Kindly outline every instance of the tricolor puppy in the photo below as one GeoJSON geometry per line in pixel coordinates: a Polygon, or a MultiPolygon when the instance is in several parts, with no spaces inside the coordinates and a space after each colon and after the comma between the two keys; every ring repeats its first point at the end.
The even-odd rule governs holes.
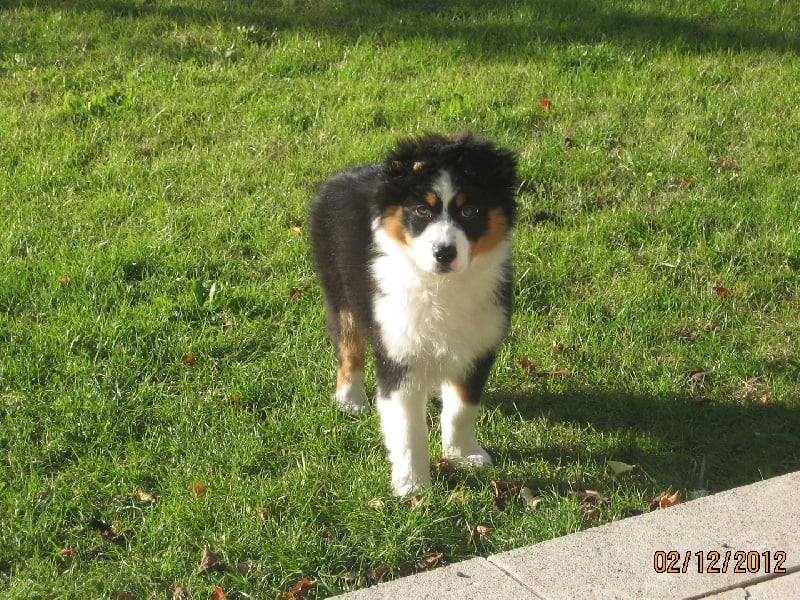
{"type": "Polygon", "coordinates": [[[459,465],[490,466],[492,457],[477,443],[475,432],[480,397],[495,358],[496,350],[509,326],[511,307],[511,246],[515,213],[516,161],[512,152],[467,134],[450,137],[431,135],[401,142],[382,164],[363,164],[334,176],[321,187],[311,209],[311,231],[314,257],[324,293],[327,328],[338,358],[335,399],[342,410],[356,415],[369,409],[364,386],[365,344],[370,343],[375,357],[378,410],[392,468],[392,487],[400,497],[430,484],[430,463],[426,413],[427,395],[439,390],[442,401],[441,421],[443,456],[459,465]]]}

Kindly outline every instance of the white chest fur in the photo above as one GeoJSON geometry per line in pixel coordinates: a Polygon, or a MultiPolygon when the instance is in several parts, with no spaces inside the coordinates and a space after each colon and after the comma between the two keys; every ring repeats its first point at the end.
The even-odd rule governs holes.
{"type": "Polygon", "coordinates": [[[508,260],[511,246],[510,240],[500,244],[489,252],[476,256],[466,271],[443,274],[426,272],[419,268],[403,246],[380,229],[375,228],[375,241],[380,253],[371,266],[377,287],[373,308],[376,324],[386,351],[392,360],[406,365],[412,370],[419,385],[432,388],[444,381],[462,376],[475,360],[497,346],[504,335],[507,321],[507,309],[498,303],[497,291],[502,277],[506,276],[502,265],[508,260]]]}

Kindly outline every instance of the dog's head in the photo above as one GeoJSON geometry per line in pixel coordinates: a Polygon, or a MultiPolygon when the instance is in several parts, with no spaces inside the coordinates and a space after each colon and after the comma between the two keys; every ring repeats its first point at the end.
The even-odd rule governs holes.
{"type": "Polygon", "coordinates": [[[450,138],[434,135],[404,141],[388,156],[384,168],[385,175],[379,199],[380,226],[403,248],[420,268],[426,272],[442,274],[465,271],[477,256],[491,251],[509,239],[515,216],[516,160],[512,152],[469,134],[462,134],[450,138]]]}

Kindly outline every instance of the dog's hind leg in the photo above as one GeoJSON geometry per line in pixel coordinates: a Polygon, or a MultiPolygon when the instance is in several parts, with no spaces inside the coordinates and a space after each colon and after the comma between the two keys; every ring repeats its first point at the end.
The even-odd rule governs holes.
{"type": "Polygon", "coordinates": [[[336,390],[334,396],[339,408],[343,411],[354,415],[363,414],[369,411],[369,406],[364,386],[365,344],[362,333],[355,321],[353,314],[349,310],[343,309],[328,318],[335,318],[337,322],[329,324],[329,328],[338,359],[336,390]]]}

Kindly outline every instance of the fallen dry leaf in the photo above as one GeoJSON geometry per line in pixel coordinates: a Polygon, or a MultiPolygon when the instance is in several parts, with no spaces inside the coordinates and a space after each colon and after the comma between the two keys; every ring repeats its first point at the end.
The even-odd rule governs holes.
{"type": "Polygon", "coordinates": [[[194,352],[192,351],[188,351],[187,353],[182,356],[181,362],[184,364],[193,364],[196,360],[196,356],[194,352]]]}
{"type": "Polygon", "coordinates": [[[437,461],[433,466],[433,470],[436,471],[448,474],[452,474],[456,472],[455,467],[449,462],[443,458],[437,461]]]}
{"type": "Polygon", "coordinates": [[[201,561],[196,574],[201,575],[211,572],[219,572],[227,570],[227,566],[219,560],[216,554],[212,551],[210,547],[206,546],[203,551],[201,561]]]}
{"type": "Polygon", "coordinates": [[[316,580],[301,579],[284,597],[285,600],[292,600],[305,598],[312,587],[316,584],[316,580]]]}
{"type": "Polygon", "coordinates": [[[527,356],[523,356],[523,358],[516,363],[522,368],[535,377],[548,377],[571,376],[572,374],[571,369],[567,368],[551,371],[539,371],[536,366],[527,356]]]}
{"type": "Polygon", "coordinates": [[[536,365],[530,360],[528,356],[524,355],[518,362],[518,365],[525,370],[530,371],[536,371],[537,369],[536,365]]]}
{"type": "Polygon", "coordinates": [[[495,496],[494,499],[495,506],[502,510],[507,504],[510,499],[518,495],[521,485],[519,482],[506,481],[490,480],[490,483],[493,487],[495,496]]]}
{"type": "Polygon", "coordinates": [[[609,501],[608,497],[594,490],[586,490],[582,492],[572,492],[578,497],[582,504],[591,505],[601,505],[606,503],[609,501]]]}
{"type": "Polygon", "coordinates": [[[477,525],[469,529],[466,538],[466,543],[469,545],[474,545],[481,541],[493,531],[493,529],[486,526],[481,525],[477,525]]]}
{"type": "Polygon", "coordinates": [[[208,600],[227,600],[227,596],[223,590],[220,586],[216,586],[208,600]]]}
{"type": "Polygon", "coordinates": [[[588,522],[592,524],[597,524],[599,521],[601,516],[601,512],[599,508],[594,508],[584,504],[581,504],[581,509],[584,513],[588,522]]]}
{"type": "Polygon", "coordinates": [[[421,506],[423,502],[423,494],[416,494],[408,499],[408,503],[413,510],[421,506]]]}
{"type": "Polygon", "coordinates": [[[422,560],[417,563],[417,568],[421,570],[431,570],[437,567],[439,563],[443,558],[444,556],[443,552],[428,551],[425,555],[422,560]]]}
{"type": "Polygon", "coordinates": [[[365,577],[369,583],[374,583],[378,582],[381,580],[390,572],[390,568],[383,566],[385,567],[380,567],[370,570],[365,573],[365,577]]]}
{"type": "Polygon", "coordinates": [[[646,501],[649,503],[651,512],[657,510],[668,508],[676,505],[680,503],[680,489],[672,494],[662,493],[654,498],[646,498],[646,501]]]}
{"type": "Polygon", "coordinates": [[[205,483],[201,481],[197,481],[190,484],[189,488],[189,492],[194,496],[198,498],[204,498],[208,492],[207,487],[205,483]]]}
{"type": "Polygon", "coordinates": [[[291,288],[289,292],[289,296],[290,300],[298,300],[306,291],[310,289],[310,285],[302,285],[291,288]]]}
{"type": "Polygon", "coordinates": [[[538,505],[544,501],[544,498],[540,496],[535,496],[530,488],[526,487],[522,487],[520,491],[520,496],[526,504],[529,509],[535,509],[538,505]]]}
{"type": "Polygon", "coordinates": [[[540,98],[540,104],[543,109],[549,109],[551,105],[551,101],[550,100],[546,98],[542,98],[541,100],[540,98]]]}
{"type": "Polygon", "coordinates": [[[154,503],[157,500],[154,496],[138,487],[136,491],[136,495],[141,502],[148,504],[154,503]]]}
{"type": "Polygon", "coordinates": [[[637,465],[632,465],[624,463],[619,461],[609,460],[607,463],[608,467],[611,468],[615,475],[619,475],[626,472],[632,472],[637,465]]]}
{"type": "Polygon", "coordinates": [[[124,529],[121,524],[110,524],[100,520],[91,517],[86,520],[87,525],[100,532],[101,536],[105,540],[115,544],[121,544],[132,535],[132,530],[124,529]]]}
{"type": "Polygon", "coordinates": [[[733,297],[733,292],[729,289],[723,286],[719,285],[714,287],[715,292],[718,297],[723,299],[733,297]]]}
{"type": "Polygon", "coordinates": [[[60,285],[65,286],[69,285],[72,281],[72,278],[69,276],[64,276],[59,279],[60,285]]]}

